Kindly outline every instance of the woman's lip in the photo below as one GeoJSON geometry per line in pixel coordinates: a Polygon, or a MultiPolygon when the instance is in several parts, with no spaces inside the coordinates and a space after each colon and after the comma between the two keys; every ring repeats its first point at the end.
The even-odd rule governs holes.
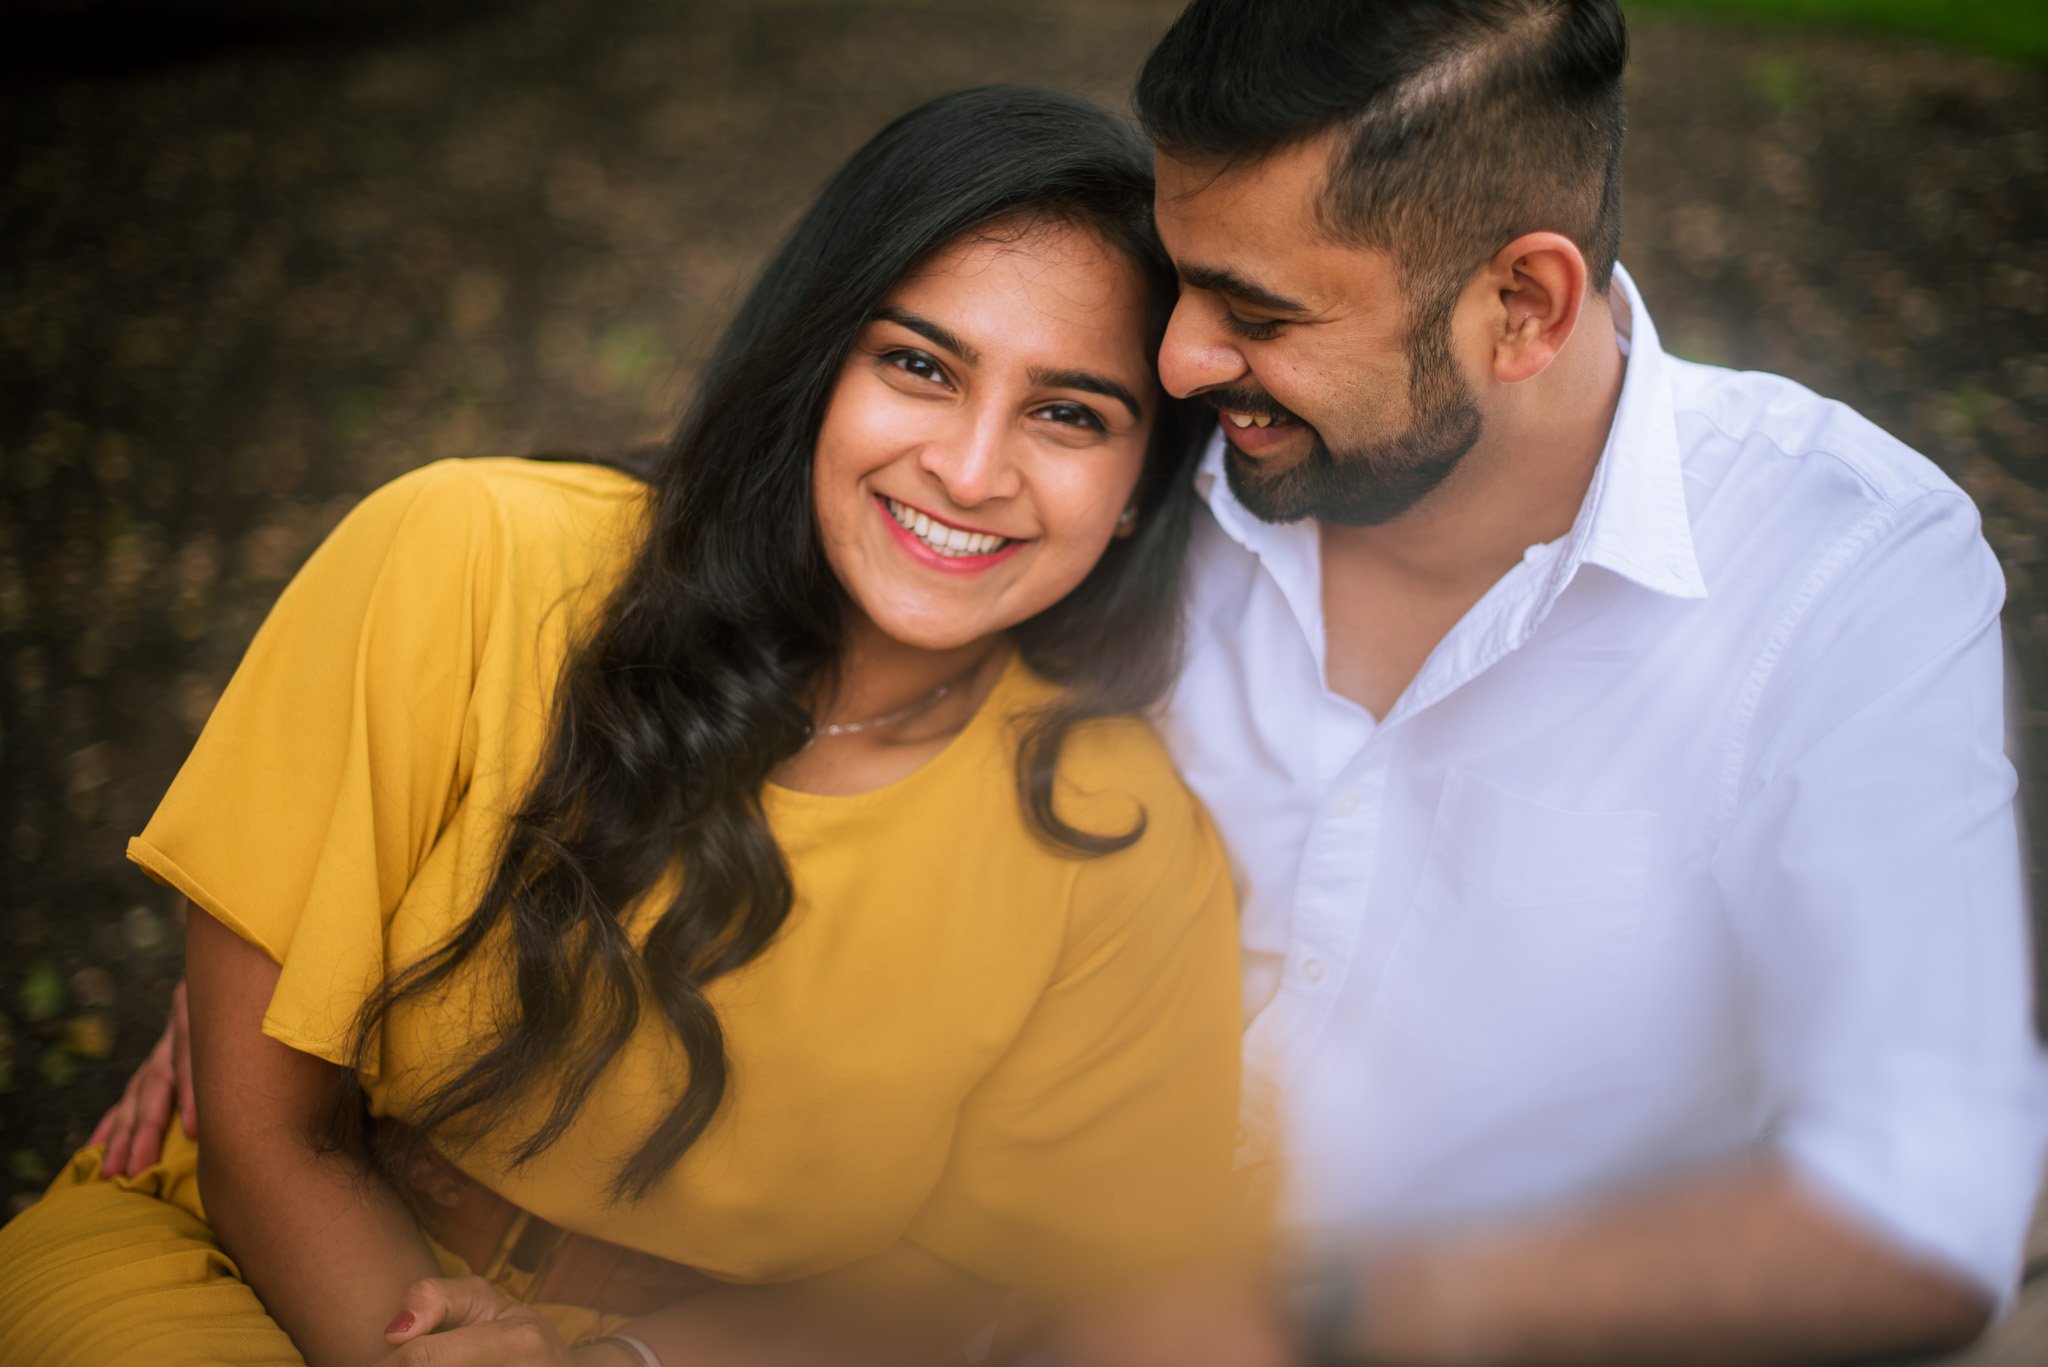
{"type": "Polygon", "coordinates": [[[886,496],[877,494],[873,501],[879,515],[887,530],[910,557],[921,565],[951,574],[968,575],[984,572],[1019,552],[1030,541],[1012,540],[997,550],[986,555],[943,556],[932,550],[910,530],[901,525],[890,510],[886,496]]]}
{"type": "Polygon", "coordinates": [[[914,512],[921,513],[932,521],[943,526],[968,533],[1001,537],[1007,540],[1015,540],[1005,533],[991,529],[975,527],[957,523],[940,517],[932,512],[906,500],[892,496],[877,494],[876,498],[886,500],[891,499],[914,512]]]}

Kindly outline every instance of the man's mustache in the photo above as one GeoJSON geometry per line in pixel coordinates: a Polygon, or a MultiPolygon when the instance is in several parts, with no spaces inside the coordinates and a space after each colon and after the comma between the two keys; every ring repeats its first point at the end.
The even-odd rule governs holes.
{"type": "Polygon", "coordinates": [[[1233,412],[1278,420],[1300,421],[1292,412],[1279,405],[1263,392],[1240,389],[1218,389],[1203,392],[1200,396],[1201,400],[1220,410],[1227,409],[1233,412]]]}

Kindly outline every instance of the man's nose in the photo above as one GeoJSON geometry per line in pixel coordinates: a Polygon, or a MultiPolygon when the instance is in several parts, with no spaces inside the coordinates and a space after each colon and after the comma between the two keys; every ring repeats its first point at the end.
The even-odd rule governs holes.
{"type": "Polygon", "coordinates": [[[1237,383],[1246,373],[1245,359],[1210,317],[1215,310],[1197,297],[1184,293],[1173,308],[1158,357],[1161,386],[1176,397],[1185,398],[1212,388],[1237,383]]]}
{"type": "Polygon", "coordinates": [[[955,506],[966,508],[1014,496],[1021,491],[1022,475],[1014,444],[1022,437],[999,411],[992,408],[988,411],[962,413],[960,422],[926,443],[919,455],[920,466],[936,479],[955,506]]]}

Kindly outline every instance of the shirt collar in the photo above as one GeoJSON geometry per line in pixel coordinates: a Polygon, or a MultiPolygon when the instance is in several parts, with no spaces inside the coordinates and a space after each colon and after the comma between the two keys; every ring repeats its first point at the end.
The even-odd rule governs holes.
{"type": "MultiPolygon", "coordinates": [[[[1553,563],[1542,595],[1547,608],[1585,563],[1598,564],[1652,591],[1683,599],[1705,598],[1707,589],[1697,560],[1684,492],[1683,471],[1668,367],[1655,328],[1630,275],[1617,263],[1608,299],[1627,366],[1617,409],[1585,500],[1553,563]]],[[[1223,473],[1223,442],[1220,430],[1212,439],[1196,474],[1197,487],[1225,534],[1270,564],[1314,560],[1317,544],[1312,523],[1277,525],[1261,522],[1237,501],[1223,473]]]]}
{"type": "Polygon", "coordinates": [[[1704,598],[1708,592],[1697,559],[1685,496],[1683,468],[1669,367],[1653,323],[1628,272],[1617,263],[1608,300],[1627,365],[1619,402],[1589,491],[1565,543],[1565,565],[1596,563],[1653,591],[1684,599],[1704,598]]]}

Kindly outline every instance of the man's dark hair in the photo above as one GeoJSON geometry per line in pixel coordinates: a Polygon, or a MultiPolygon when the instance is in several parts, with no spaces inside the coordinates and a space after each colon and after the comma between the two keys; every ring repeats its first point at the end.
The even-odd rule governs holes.
{"type": "Polygon", "coordinates": [[[1619,245],[1626,30],[1617,0],[1193,0],[1147,59],[1135,92],[1140,117],[1161,151],[1179,160],[1228,166],[1258,159],[1328,132],[1340,138],[1320,213],[1331,235],[1394,255],[1412,301],[1454,293],[1491,254],[1526,231],[1553,230],[1571,237],[1587,259],[1593,289],[1606,290],[1619,245]]]}

